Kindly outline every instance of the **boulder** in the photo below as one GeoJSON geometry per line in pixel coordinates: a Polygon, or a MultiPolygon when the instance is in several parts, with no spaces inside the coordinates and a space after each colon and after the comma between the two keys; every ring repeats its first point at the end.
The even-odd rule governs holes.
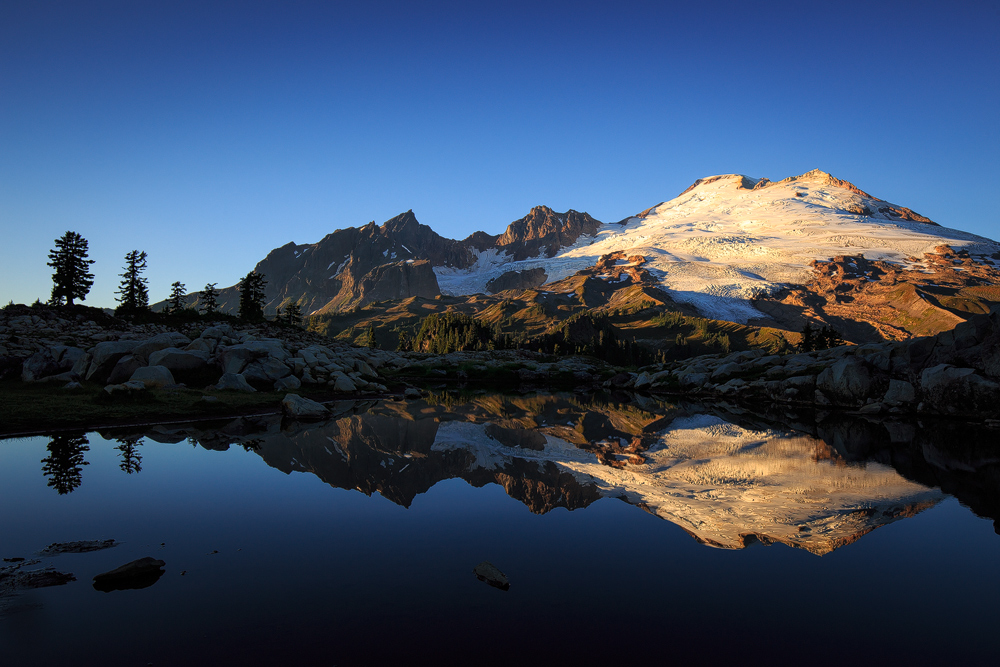
{"type": "Polygon", "coordinates": [[[45,349],[32,355],[25,360],[22,365],[21,379],[25,382],[34,382],[46,377],[60,373],[59,363],[51,349],[45,349]]]}
{"type": "Polygon", "coordinates": [[[175,385],[176,383],[170,369],[164,366],[156,365],[158,366],[147,366],[136,369],[129,379],[132,381],[142,382],[146,388],[160,388],[170,385],[175,385]]]}
{"type": "Polygon", "coordinates": [[[921,375],[921,388],[925,409],[948,415],[982,418],[1000,416],[1000,384],[976,374],[975,369],[954,367],[948,364],[940,364],[923,371],[921,375]]]}
{"type": "Polygon", "coordinates": [[[175,348],[181,345],[186,345],[192,341],[178,332],[169,332],[156,335],[149,339],[143,341],[132,350],[132,355],[140,361],[142,365],[155,363],[150,360],[150,356],[155,352],[171,348],[175,348]]]}
{"type": "Polygon", "coordinates": [[[220,352],[219,359],[224,373],[238,373],[242,372],[249,362],[255,358],[254,353],[244,345],[240,344],[227,347],[220,352]]]}
{"type": "Polygon", "coordinates": [[[232,326],[228,324],[223,324],[209,327],[202,331],[200,337],[204,339],[210,339],[219,340],[226,337],[232,337],[234,332],[232,326]]]}
{"type": "Polygon", "coordinates": [[[357,391],[357,387],[354,381],[343,373],[338,371],[330,381],[334,390],[335,391],[340,392],[351,393],[357,391]]]}
{"type": "Polygon", "coordinates": [[[634,388],[637,390],[648,388],[652,383],[651,375],[647,372],[643,372],[638,375],[635,381],[634,388]]]}
{"type": "Polygon", "coordinates": [[[126,564],[108,572],[96,575],[93,580],[93,588],[106,593],[115,590],[142,589],[152,585],[164,574],[163,568],[166,562],[150,557],[145,557],[126,564]]]}
{"type": "Polygon", "coordinates": [[[372,369],[370,365],[363,360],[357,360],[355,364],[355,369],[359,372],[364,376],[370,378],[377,379],[378,377],[377,373],[372,369]]]}
{"type": "Polygon", "coordinates": [[[266,358],[257,360],[249,364],[244,370],[242,374],[245,379],[251,384],[263,388],[270,388],[277,380],[291,375],[291,371],[283,362],[270,358],[266,358]]]}
{"type": "Polygon", "coordinates": [[[134,354],[128,354],[120,358],[112,370],[107,380],[108,383],[113,384],[122,383],[130,379],[135,371],[144,366],[144,363],[137,359],[134,354]]]}
{"type": "Polygon", "coordinates": [[[274,384],[275,391],[289,391],[301,388],[301,381],[293,375],[289,375],[276,381],[274,384]]]}
{"type": "Polygon", "coordinates": [[[300,419],[309,418],[323,418],[327,416],[329,411],[326,407],[319,403],[310,399],[294,394],[287,394],[281,402],[283,413],[287,416],[300,419]]]}
{"type": "Polygon", "coordinates": [[[413,387],[407,387],[404,391],[404,398],[412,400],[419,400],[422,396],[420,390],[413,387]]]}
{"type": "Polygon", "coordinates": [[[720,381],[742,371],[744,367],[740,364],[735,362],[730,362],[720,366],[711,374],[710,379],[715,382],[720,381]]]}
{"type": "Polygon", "coordinates": [[[901,380],[893,379],[889,381],[889,386],[882,400],[883,403],[891,407],[896,407],[913,403],[916,399],[916,393],[913,385],[909,382],[901,380]]]}
{"type": "Polygon", "coordinates": [[[231,373],[224,373],[219,381],[213,388],[217,390],[229,390],[247,392],[254,392],[257,390],[250,385],[242,375],[231,373]]]}
{"type": "Polygon", "coordinates": [[[875,379],[868,365],[861,359],[855,356],[841,358],[831,366],[823,370],[816,379],[816,388],[823,392],[834,405],[855,406],[864,404],[866,399],[873,393],[875,386],[875,379]]]}
{"type": "Polygon", "coordinates": [[[288,359],[291,355],[284,346],[283,342],[276,340],[259,340],[245,343],[242,346],[251,351],[255,357],[266,357],[282,361],[288,359]]]}
{"type": "Polygon", "coordinates": [[[202,351],[210,355],[214,351],[216,344],[213,339],[199,338],[182,348],[186,351],[202,351]]]}
{"type": "Polygon", "coordinates": [[[505,574],[494,565],[488,561],[483,561],[474,568],[473,572],[479,580],[487,583],[491,586],[505,591],[510,589],[510,583],[505,574]]]}
{"type": "Polygon", "coordinates": [[[85,379],[104,384],[108,379],[113,368],[122,357],[132,352],[141,342],[126,339],[121,341],[107,341],[99,343],[91,350],[91,360],[85,379]]]}
{"type": "Polygon", "coordinates": [[[188,351],[173,347],[158,350],[149,355],[148,364],[164,366],[172,371],[186,371],[199,370],[208,365],[208,354],[201,351],[188,351]]]}

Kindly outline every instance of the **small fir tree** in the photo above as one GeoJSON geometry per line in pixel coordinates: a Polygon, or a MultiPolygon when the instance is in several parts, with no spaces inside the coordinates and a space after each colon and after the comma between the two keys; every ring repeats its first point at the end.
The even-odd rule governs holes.
{"type": "Polygon", "coordinates": [[[292,326],[300,326],[302,322],[302,314],[299,306],[295,301],[290,301],[285,307],[282,315],[281,320],[292,326]]]}
{"type": "Polygon", "coordinates": [[[171,291],[169,299],[168,312],[173,313],[178,313],[184,309],[187,295],[185,285],[177,281],[171,284],[171,291]]]}
{"type": "Polygon", "coordinates": [[[217,283],[208,283],[202,291],[200,299],[204,314],[209,315],[214,314],[218,309],[218,299],[219,293],[216,287],[217,283]]]}
{"type": "Polygon", "coordinates": [[[147,280],[140,275],[146,267],[147,254],[143,251],[134,250],[126,254],[125,260],[124,274],[119,274],[121,278],[120,287],[116,293],[120,295],[118,299],[119,303],[118,312],[134,312],[148,309],[149,303],[148,297],[147,280]]]}
{"type": "Polygon", "coordinates": [[[263,275],[251,270],[239,283],[240,298],[239,303],[239,316],[243,321],[258,322],[264,319],[263,307],[264,307],[266,281],[263,275]]]}
{"type": "Polygon", "coordinates": [[[841,345],[843,342],[841,335],[830,325],[824,327],[821,333],[824,348],[832,348],[841,345]]]}
{"type": "Polygon", "coordinates": [[[812,328],[811,324],[807,322],[802,331],[801,350],[804,352],[809,352],[816,349],[816,331],[812,328]]]}
{"type": "Polygon", "coordinates": [[[84,301],[94,282],[94,275],[89,272],[89,266],[95,262],[88,259],[88,241],[76,232],[69,231],[54,241],[55,247],[48,254],[50,261],[46,264],[56,270],[52,275],[53,285],[50,301],[51,305],[61,305],[65,303],[72,306],[75,298],[84,301]]]}
{"type": "Polygon", "coordinates": [[[377,349],[379,346],[375,336],[374,328],[371,324],[366,331],[362,340],[362,345],[370,349],[377,349]]]}

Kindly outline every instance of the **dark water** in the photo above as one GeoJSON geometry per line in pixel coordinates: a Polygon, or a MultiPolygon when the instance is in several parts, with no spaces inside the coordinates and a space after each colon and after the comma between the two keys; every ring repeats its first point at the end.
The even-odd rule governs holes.
{"type": "Polygon", "coordinates": [[[338,406],[342,414],[324,424],[291,424],[267,418],[0,441],[0,557],[30,557],[52,542],[115,538],[120,546],[100,551],[35,558],[78,579],[64,586],[14,591],[0,597],[0,654],[4,665],[357,664],[578,664],[715,662],[837,664],[993,664],[1000,611],[1000,539],[994,530],[1000,463],[996,431],[951,424],[890,423],[808,415],[758,415],[702,406],[544,395],[515,397],[481,395],[414,402],[338,406]],[[92,588],[92,576],[146,555],[165,560],[165,575],[148,588],[103,593],[92,588]],[[510,577],[509,592],[478,582],[471,569],[488,559],[510,577]]]}

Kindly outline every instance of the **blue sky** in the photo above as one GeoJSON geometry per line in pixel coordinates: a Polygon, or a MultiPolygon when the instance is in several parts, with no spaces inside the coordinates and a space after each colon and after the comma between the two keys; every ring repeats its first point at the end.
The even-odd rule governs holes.
{"type": "Polygon", "coordinates": [[[698,177],[732,172],[778,179],[819,168],[951,227],[1000,237],[995,201],[1000,181],[1000,4],[968,3],[638,3],[148,2],[7,2],[0,14],[0,301],[47,300],[52,285],[46,255],[56,237],[71,229],[88,238],[97,279],[86,304],[111,307],[125,253],[135,248],[148,252],[151,298],[165,298],[174,279],[195,290],[212,281],[231,286],[274,246],[317,241],[334,229],[385,220],[408,209],[443,235],[459,239],[478,229],[496,234],[536,204],[587,211],[603,221],[615,221],[677,195],[698,177]]]}

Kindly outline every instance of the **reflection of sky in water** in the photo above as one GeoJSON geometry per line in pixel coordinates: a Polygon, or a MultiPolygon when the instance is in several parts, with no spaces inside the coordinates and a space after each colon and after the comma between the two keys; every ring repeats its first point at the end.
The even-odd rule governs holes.
{"type": "Polygon", "coordinates": [[[0,557],[27,556],[54,541],[115,538],[123,544],[107,551],[59,556],[45,562],[78,577],[68,586],[26,592],[0,619],[0,639],[12,664],[47,664],[82,658],[81,664],[276,664],[317,659],[330,664],[369,664],[437,660],[444,664],[662,659],[766,659],[798,652],[833,661],[976,659],[990,654],[1000,586],[994,573],[1000,546],[990,524],[949,499],[913,517],[884,527],[822,558],[784,546],[727,551],[704,548],[675,526],[614,499],[599,500],[576,512],[558,508],[539,515],[492,483],[478,489],[461,479],[427,480],[431,490],[415,495],[409,510],[380,497],[331,487],[312,474],[284,474],[236,444],[225,451],[142,440],[140,473],[123,473],[121,443],[91,434],[80,488],[62,496],[46,485],[40,462],[46,455],[47,437],[0,442],[0,557]],[[90,588],[93,575],[146,555],[166,560],[166,575],[150,589],[102,594],[90,588]],[[511,590],[505,594],[476,581],[470,570],[483,559],[491,560],[511,578],[511,590]],[[863,613],[864,623],[844,622],[863,613]]]}

